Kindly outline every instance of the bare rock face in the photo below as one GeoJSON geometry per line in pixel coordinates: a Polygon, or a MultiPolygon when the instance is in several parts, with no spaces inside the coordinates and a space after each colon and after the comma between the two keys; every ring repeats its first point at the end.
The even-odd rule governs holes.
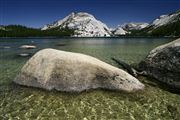
{"type": "Polygon", "coordinates": [[[36,87],[45,89],[50,90],[54,89],[59,91],[74,92],[80,92],[84,90],[100,88],[114,90],[120,90],[129,92],[133,92],[137,90],[142,90],[145,86],[141,83],[135,78],[126,72],[122,70],[112,66],[93,57],[82,54],[62,51],[57,50],[53,49],[44,49],[35,54],[23,67],[21,71],[14,80],[15,83],[22,85],[36,87]]]}
{"type": "Polygon", "coordinates": [[[107,37],[111,36],[111,33],[109,29],[106,24],[105,24],[98,20],[92,15],[88,13],[84,12],[81,12],[75,13],[74,12],[62,19],[52,23],[52,24],[45,25],[41,30],[49,30],[53,28],[60,28],[58,29],[67,28],[73,30],[74,30],[75,35],[74,33],[73,37],[107,37]]]}
{"type": "Polygon", "coordinates": [[[171,87],[180,89],[180,38],[176,40],[167,44],[160,46],[152,50],[149,54],[144,61],[142,61],[139,65],[140,70],[143,70],[147,72],[147,74],[168,85],[171,87]]]}

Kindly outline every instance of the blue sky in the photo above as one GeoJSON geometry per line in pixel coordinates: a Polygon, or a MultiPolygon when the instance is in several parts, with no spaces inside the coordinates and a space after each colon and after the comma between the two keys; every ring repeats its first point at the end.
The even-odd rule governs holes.
{"type": "Polygon", "coordinates": [[[0,24],[6,25],[11,24],[18,24],[25,25],[29,27],[33,27],[37,28],[41,27],[45,24],[47,24],[59,19],[61,19],[72,12],[87,12],[94,15],[95,17],[105,23],[110,27],[114,27],[120,24],[122,24],[128,22],[150,22],[154,19],[160,15],[170,13],[175,11],[179,9],[180,11],[180,0],[125,0],[0,0],[0,24]]]}

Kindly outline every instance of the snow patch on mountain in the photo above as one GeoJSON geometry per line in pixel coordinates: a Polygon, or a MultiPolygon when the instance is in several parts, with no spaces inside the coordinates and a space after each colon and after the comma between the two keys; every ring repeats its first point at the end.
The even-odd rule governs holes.
{"type": "Polygon", "coordinates": [[[103,23],[95,18],[93,15],[84,12],[80,12],[78,13],[72,13],[63,19],[55,22],[51,24],[47,25],[46,25],[40,30],[46,30],[59,27],[60,29],[65,28],[73,29],[75,32],[75,37],[98,37],[111,36],[111,32],[109,28],[103,23]]]}
{"type": "Polygon", "coordinates": [[[4,30],[6,29],[2,26],[0,26],[0,30],[4,30]]]}

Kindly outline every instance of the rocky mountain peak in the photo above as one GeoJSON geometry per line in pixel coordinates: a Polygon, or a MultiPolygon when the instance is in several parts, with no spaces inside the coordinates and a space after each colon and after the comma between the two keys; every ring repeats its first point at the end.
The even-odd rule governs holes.
{"type": "Polygon", "coordinates": [[[98,20],[92,15],[88,13],[84,12],[81,12],[75,13],[74,12],[70,14],[69,15],[62,19],[52,23],[52,24],[45,25],[41,30],[46,30],[54,28],[58,28],[60,29],[64,28],[73,29],[75,31],[75,35],[73,36],[80,37],[99,37],[110,36],[111,34],[110,30],[109,29],[105,24],[98,20]]]}

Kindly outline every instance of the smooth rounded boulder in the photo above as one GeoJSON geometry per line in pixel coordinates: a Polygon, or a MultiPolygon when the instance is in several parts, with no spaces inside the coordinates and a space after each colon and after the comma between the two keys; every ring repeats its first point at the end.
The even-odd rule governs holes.
{"type": "Polygon", "coordinates": [[[147,75],[151,76],[155,78],[161,82],[166,84],[170,87],[180,89],[180,38],[176,40],[166,44],[160,46],[152,50],[146,58],[146,59],[139,64],[139,69],[146,72],[147,74],[147,75]]]}
{"type": "Polygon", "coordinates": [[[25,64],[20,72],[13,81],[16,83],[22,85],[36,87],[45,89],[50,90],[54,89],[58,91],[75,92],[80,92],[86,90],[100,88],[114,90],[119,90],[123,91],[132,92],[143,89],[144,85],[135,78],[126,72],[120,69],[101,61],[100,60],[90,56],[78,53],[67,52],[53,49],[45,49],[38,52],[25,64]]]}

